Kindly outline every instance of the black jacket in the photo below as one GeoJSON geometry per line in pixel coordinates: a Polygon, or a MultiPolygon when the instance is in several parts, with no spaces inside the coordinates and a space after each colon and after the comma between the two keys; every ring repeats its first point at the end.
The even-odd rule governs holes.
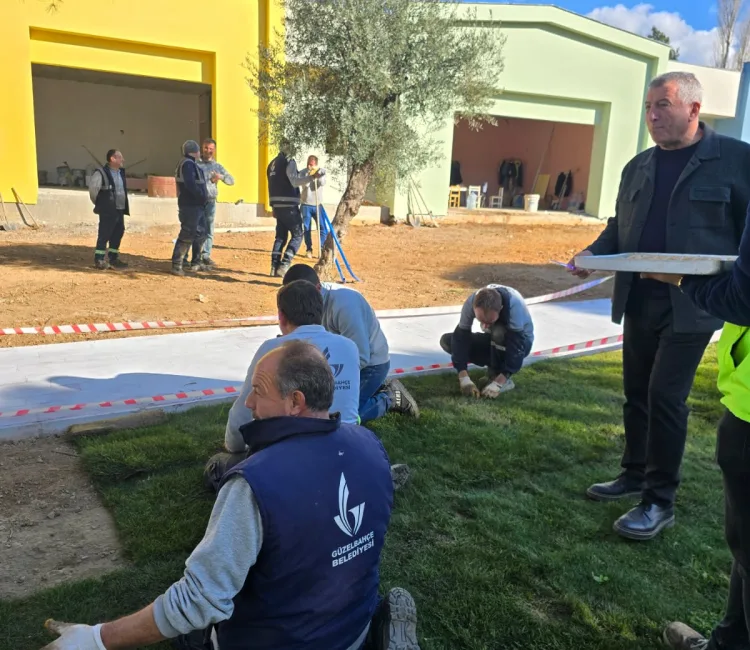
{"type": "MultiPolygon", "coordinates": [[[[676,185],[671,198],[667,218],[667,252],[681,254],[711,254],[736,255],[744,227],[750,192],[750,144],[721,135],[701,123],[704,135],[676,185]]],[[[595,255],[607,255],[637,251],[653,194],[656,165],[653,147],[635,156],[624,168],[616,202],[616,212],[598,238],[588,248],[595,255]]],[[[721,328],[722,322],[702,311],[675,287],[669,287],[673,311],[673,328],[676,333],[706,333],[721,328]]],[[[634,277],[633,273],[616,273],[611,319],[618,324],[622,320],[634,277]]]]}
{"type": "Polygon", "coordinates": [[[185,156],[178,165],[175,173],[178,204],[179,207],[204,207],[208,201],[207,187],[204,172],[197,164],[196,160],[190,156],[185,156]]]}

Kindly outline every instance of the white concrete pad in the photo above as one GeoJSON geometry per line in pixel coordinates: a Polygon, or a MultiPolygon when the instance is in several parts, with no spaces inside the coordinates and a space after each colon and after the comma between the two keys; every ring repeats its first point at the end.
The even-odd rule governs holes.
{"type": "MultiPolygon", "coordinates": [[[[242,384],[249,363],[261,342],[278,334],[276,325],[127,338],[4,349],[0,350],[0,413],[82,404],[100,403],[234,386],[242,384]]],[[[610,300],[595,300],[531,305],[530,309],[535,322],[536,336],[535,351],[621,334],[621,328],[609,322],[610,300]]],[[[441,335],[456,328],[458,314],[381,319],[391,350],[391,368],[410,368],[451,361],[437,344],[441,335]]],[[[96,421],[149,408],[166,408],[164,404],[117,405],[43,414],[34,412],[16,417],[0,416],[0,440],[65,431],[72,424],[96,421]]],[[[233,398],[224,394],[219,396],[201,396],[166,405],[171,410],[233,398]]]]}

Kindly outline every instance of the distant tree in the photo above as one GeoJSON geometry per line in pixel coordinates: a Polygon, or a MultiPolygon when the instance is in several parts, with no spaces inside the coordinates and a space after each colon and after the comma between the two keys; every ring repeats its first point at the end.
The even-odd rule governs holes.
{"type": "MultiPolygon", "coordinates": [[[[378,182],[406,181],[410,175],[436,160],[440,149],[433,134],[440,131],[449,115],[461,116],[477,129],[492,105],[500,90],[499,76],[503,68],[502,51],[505,39],[495,28],[482,28],[475,10],[452,0],[284,0],[285,32],[256,55],[248,55],[249,85],[258,97],[262,136],[276,143],[285,138],[297,146],[325,146],[328,153],[335,154],[333,165],[345,174],[348,181],[332,222],[339,239],[345,236],[350,219],[357,214],[370,183],[377,174],[378,182]]],[[[317,270],[329,271],[334,244],[329,235],[317,270]]]]}
{"type": "Polygon", "coordinates": [[[651,39],[665,44],[670,46],[669,59],[672,60],[678,60],[680,52],[678,47],[677,49],[671,47],[671,41],[670,37],[656,27],[656,26],[652,26],[651,32],[647,37],[651,39]]]}
{"type": "Polygon", "coordinates": [[[750,19],[746,0],[718,0],[717,7],[717,34],[715,46],[714,61],[715,65],[720,68],[740,70],[750,56],[750,19]]]}

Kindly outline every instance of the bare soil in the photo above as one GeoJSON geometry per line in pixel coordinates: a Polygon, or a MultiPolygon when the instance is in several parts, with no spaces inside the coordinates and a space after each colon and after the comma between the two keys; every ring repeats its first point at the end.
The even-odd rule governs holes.
{"type": "Polygon", "coordinates": [[[0,586],[0,599],[22,598],[41,589],[106,573],[122,566],[120,548],[111,516],[103,506],[81,467],[74,448],[60,438],[41,438],[0,445],[0,586]]]}
{"type": "MultiPolygon", "coordinates": [[[[198,320],[275,314],[275,294],[281,280],[268,276],[273,232],[217,234],[213,256],[218,265],[216,271],[182,279],[169,274],[174,230],[158,229],[126,234],[121,249],[131,268],[124,272],[93,270],[94,233],[78,230],[68,232],[59,230],[0,232],[0,266],[4,273],[0,289],[0,328],[80,323],[158,320],[198,320]]],[[[550,264],[551,259],[566,261],[595,238],[601,227],[518,226],[473,224],[432,229],[403,226],[352,227],[344,245],[350,264],[363,282],[356,285],[376,309],[459,304],[472,289],[490,282],[500,282],[515,287],[529,297],[569,287],[576,282],[561,268],[550,264]]],[[[121,336],[114,334],[38,336],[0,336],[0,347],[54,343],[103,336],[121,336]]],[[[609,296],[607,286],[586,297],[609,296]]]]}
{"type": "MultiPolygon", "coordinates": [[[[131,269],[125,272],[93,270],[94,231],[78,228],[65,231],[55,230],[0,232],[0,328],[80,323],[159,320],[199,320],[275,314],[275,295],[281,280],[268,277],[273,233],[218,234],[213,256],[219,267],[212,273],[180,279],[169,274],[174,228],[126,233],[121,250],[131,269]]],[[[343,244],[352,266],[363,282],[356,285],[376,309],[460,304],[471,290],[493,281],[511,285],[530,297],[569,287],[577,282],[549,260],[566,260],[594,240],[601,228],[588,227],[472,225],[413,229],[406,226],[353,227],[343,244]]],[[[114,525],[83,472],[72,447],[59,437],[0,444],[0,599],[21,597],[52,585],[105,573],[122,565],[114,525]]],[[[0,347],[57,343],[106,336],[133,336],[176,331],[44,336],[0,336],[0,347]]],[[[607,285],[586,293],[586,298],[608,296],[607,285]]]]}

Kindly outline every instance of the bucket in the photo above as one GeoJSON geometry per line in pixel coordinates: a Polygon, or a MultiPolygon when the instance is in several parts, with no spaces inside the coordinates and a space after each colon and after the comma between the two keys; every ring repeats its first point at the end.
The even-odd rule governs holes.
{"type": "Polygon", "coordinates": [[[165,177],[149,175],[147,183],[148,197],[169,198],[176,198],[176,182],[175,177],[165,177]]]}
{"type": "Polygon", "coordinates": [[[536,194],[525,194],[524,197],[524,211],[534,212],[538,211],[539,203],[540,199],[540,195],[536,194]]]}

